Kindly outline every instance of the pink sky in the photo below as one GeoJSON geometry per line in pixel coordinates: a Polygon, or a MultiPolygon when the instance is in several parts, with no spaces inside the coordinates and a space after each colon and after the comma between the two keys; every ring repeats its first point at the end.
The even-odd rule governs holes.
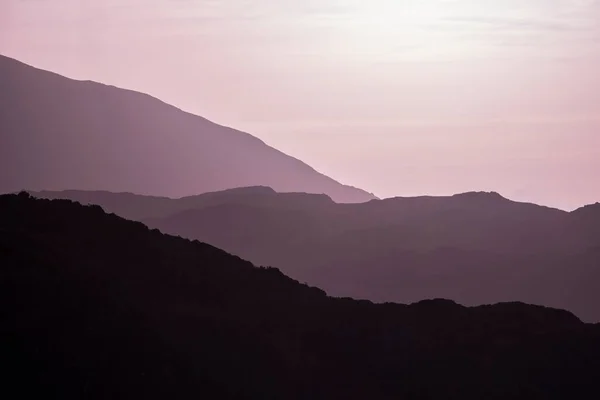
{"type": "Polygon", "coordinates": [[[78,79],[89,79],[145,92],[214,121],[246,131],[340,181],[363,188],[382,197],[453,193],[474,190],[493,190],[514,199],[571,209],[600,199],[600,1],[589,0],[201,0],[1,0],[0,5],[0,53],[78,79]]]}

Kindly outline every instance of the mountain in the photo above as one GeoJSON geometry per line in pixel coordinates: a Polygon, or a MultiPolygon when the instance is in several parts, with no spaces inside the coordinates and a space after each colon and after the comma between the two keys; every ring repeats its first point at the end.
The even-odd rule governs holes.
{"type": "Polygon", "coordinates": [[[39,200],[23,194],[0,196],[0,365],[3,371],[3,392],[25,398],[98,399],[163,398],[276,399],[562,399],[598,397],[600,372],[600,325],[584,324],[569,312],[517,303],[509,303],[467,308],[447,300],[428,300],[409,305],[383,304],[328,297],[320,290],[298,283],[272,268],[256,268],[250,263],[207,244],[165,235],[142,224],[104,213],[99,206],[85,206],[66,200],[39,200]]]}
{"type": "Polygon", "coordinates": [[[10,58],[0,56],[0,182],[0,193],[14,192],[22,189],[41,190],[71,189],[125,191],[158,196],[181,196],[245,186],[270,186],[281,192],[325,193],[338,202],[361,202],[373,199],[373,195],[352,187],[342,185],[305,164],[272,148],[249,134],[219,125],[171,106],[147,95],[88,81],[76,81],[26,65],[10,58]]]}
{"type": "Polygon", "coordinates": [[[316,207],[334,203],[329,196],[321,194],[295,193],[278,193],[270,187],[256,186],[258,187],[243,187],[174,199],[166,197],[144,196],[127,192],[117,193],[105,191],[88,191],[74,190],[29,192],[37,197],[52,199],[69,199],[86,204],[100,204],[106,209],[127,219],[140,220],[167,217],[182,211],[229,203],[238,204],[269,206],[289,208],[316,207]]]}
{"type": "Polygon", "coordinates": [[[275,192],[268,188],[242,188],[234,190],[176,199],[159,199],[136,195],[93,192],[46,192],[33,194],[43,197],[72,199],[87,204],[98,204],[109,212],[140,221],[163,232],[209,243],[258,264],[276,267],[293,278],[320,287],[331,295],[367,299],[372,301],[409,303],[429,298],[444,297],[469,305],[516,301],[567,309],[586,321],[600,321],[600,298],[596,286],[600,279],[600,211],[596,204],[571,212],[511,201],[496,193],[475,192],[443,197],[424,197],[375,200],[360,204],[337,204],[326,196],[275,192]]]}

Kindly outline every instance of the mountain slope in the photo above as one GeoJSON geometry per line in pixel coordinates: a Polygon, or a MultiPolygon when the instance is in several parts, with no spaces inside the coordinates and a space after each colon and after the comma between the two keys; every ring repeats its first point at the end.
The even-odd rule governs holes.
{"type": "Polygon", "coordinates": [[[468,193],[446,197],[399,198],[373,201],[361,204],[337,204],[324,196],[297,194],[279,194],[267,188],[246,188],[173,200],[123,194],[84,192],[48,192],[37,194],[44,197],[65,198],[99,205],[122,216],[139,220],[166,233],[204,241],[258,264],[277,267],[293,278],[321,287],[330,294],[378,301],[411,302],[434,297],[450,298],[469,306],[506,301],[519,301],[567,309],[586,321],[600,321],[600,296],[595,287],[600,278],[600,214],[593,205],[570,213],[540,206],[510,201],[495,193],[468,193]]]}
{"type": "Polygon", "coordinates": [[[147,95],[87,81],[77,81],[31,67],[0,55],[0,189],[0,193],[17,191],[22,189],[41,190],[77,189],[123,191],[162,196],[182,196],[237,187],[263,185],[284,192],[325,193],[340,202],[359,202],[371,200],[373,196],[361,190],[343,185],[317,172],[307,165],[272,148],[251,135],[215,124],[205,119],[182,111],[147,95]]]}
{"type": "Polygon", "coordinates": [[[244,204],[225,204],[188,210],[165,218],[143,220],[147,224],[168,233],[205,241],[259,264],[275,266],[294,278],[321,287],[332,295],[368,299],[374,301],[412,302],[434,297],[446,297],[468,305],[476,305],[510,301],[519,301],[567,309],[587,321],[600,322],[600,295],[595,287],[600,280],[600,238],[597,226],[588,216],[582,220],[579,214],[509,201],[496,195],[469,193],[450,197],[383,200],[354,205],[328,205],[289,209],[268,205],[244,204]]]}
{"type": "Polygon", "coordinates": [[[410,306],[328,298],[320,290],[297,283],[273,269],[261,269],[208,245],[172,237],[105,213],[97,207],[86,207],[67,201],[35,200],[23,194],[0,196],[0,344],[4,391],[25,397],[75,399],[127,398],[314,399],[484,399],[559,399],[597,397],[600,374],[600,326],[584,324],[568,312],[516,303],[467,308],[445,300],[424,301],[410,306]]]}

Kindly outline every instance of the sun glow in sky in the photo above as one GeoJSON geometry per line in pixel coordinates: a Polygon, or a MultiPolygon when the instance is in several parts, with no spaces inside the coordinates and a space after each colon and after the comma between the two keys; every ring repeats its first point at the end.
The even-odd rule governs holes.
{"type": "Polygon", "coordinates": [[[600,61],[600,2],[593,0],[126,0],[1,0],[0,5],[0,53],[79,79],[91,79],[149,93],[170,103],[223,124],[245,130],[340,181],[360,187],[382,196],[453,193],[471,190],[495,190],[508,197],[570,209],[600,200],[600,61]]]}

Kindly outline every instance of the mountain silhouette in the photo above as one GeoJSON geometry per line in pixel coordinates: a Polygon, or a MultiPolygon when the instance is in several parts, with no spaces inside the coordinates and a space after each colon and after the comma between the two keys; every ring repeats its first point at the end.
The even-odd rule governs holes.
{"type": "Polygon", "coordinates": [[[594,204],[572,212],[512,201],[496,193],[475,192],[443,197],[424,197],[375,200],[360,204],[337,204],[326,196],[291,193],[281,194],[263,187],[239,189],[177,199],[155,198],[124,193],[88,192],[41,192],[34,195],[51,198],[67,198],[87,204],[98,204],[109,212],[140,221],[163,232],[209,243],[257,264],[277,267],[292,278],[320,287],[331,295],[366,299],[378,302],[396,302],[409,303],[429,298],[444,297],[469,305],[516,301],[567,309],[586,321],[600,322],[600,298],[596,286],[600,279],[600,208],[594,204]]]}
{"type": "Polygon", "coordinates": [[[600,372],[600,325],[584,324],[570,312],[519,303],[508,303],[468,308],[449,300],[433,299],[409,305],[381,304],[327,296],[321,290],[298,283],[272,268],[261,268],[209,245],[171,236],[107,213],[97,206],[85,206],[66,200],[40,200],[23,193],[0,196],[0,347],[4,397],[80,399],[170,398],[269,399],[565,399],[598,397],[600,372]]]}
{"type": "Polygon", "coordinates": [[[282,192],[324,193],[339,202],[361,202],[373,199],[373,195],[352,187],[345,186],[318,172],[302,162],[284,154],[249,134],[215,124],[206,119],[183,111],[145,94],[87,81],[72,80],[53,73],[37,69],[6,57],[0,56],[0,180],[0,194],[22,190],[58,190],[69,189],[127,191],[144,194],[176,197],[237,187],[265,185],[282,192]]]}

